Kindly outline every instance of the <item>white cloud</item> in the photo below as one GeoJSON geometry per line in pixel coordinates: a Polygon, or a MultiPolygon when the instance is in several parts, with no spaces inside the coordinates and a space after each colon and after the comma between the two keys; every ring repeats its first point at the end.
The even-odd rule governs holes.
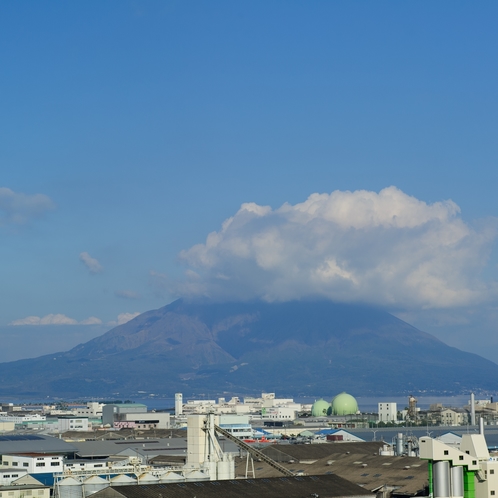
{"type": "Polygon", "coordinates": [[[180,254],[180,258],[189,266],[184,283],[178,285],[178,294],[186,296],[205,296],[216,299],[242,299],[289,300],[310,297],[324,297],[338,301],[361,302],[405,308],[442,308],[482,302],[494,288],[480,280],[479,273],[486,264],[496,232],[497,220],[489,220],[477,229],[461,220],[459,207],[451,200],[428,204],[404,193],[395,187],[388,187],[378,193],[369,191],[335,191],[330,194],[312,194],[305,202],[295,205],[285,204],[276,210],[252,203],[244,204],[236,214],[224,222],[220,231],[208,234],[205,244],[198,244],[180,254]]]}
{"type": "Polygon", "coordinates": [[[114,293],[116,297],[118,297],[126,299],[139,299],[141,298],[140,294],[130,290],[116,290],[114,293]]]}
{"type": "Polygon", "coordinates": [[[109,327],[110,326],[115,326],[124,324],[141,314],[139,312],[135,312],[133,313],[122,313],[118,315],[117,320],[108,322],[109,327]]]}
{"type": "Polygon", "coordinates": [[[81,325],[100,325],[103,323],[101,319],[92,316],[78,323],[81,325]]]}
{"type": "Polygon", "coordinates": [[[4,187],[0,187],[0,225],[13,224],[22,224],[26,223],[32,219],[37,218],[49,211],[55,208],[54,202],[47,196],[43,194],[28,194],[15,192],[8,188],[4,187]]]}
{"type": "Polygon", "coordinates": [[[100,273],[103,271],[103,267],[101,265],[98,260],[90,256],[91,255],[87,252],[82,252],[79,256],[80,261],[85,265],[90,272],[90,273],[95,274],[100,273]]]}
{"type": "Polygon", "coordinates": [[[95,325],[102,324],[102,321],[98,318],[94,317],[90,317],[79,322],[74,319],[62,314],[50,314],[43,317],[33,316],[29,316],[25,318],[14,320],[8,324],[14,326],[30,325],[34,326],[53,325],[95,325]]]}

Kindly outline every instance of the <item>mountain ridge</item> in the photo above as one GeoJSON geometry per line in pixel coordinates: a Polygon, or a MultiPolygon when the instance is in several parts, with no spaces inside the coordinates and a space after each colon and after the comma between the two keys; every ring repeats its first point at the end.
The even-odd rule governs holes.
{"type": "Polygon", "coordinates": [[[358,394],[404,394],[412,392],[439,393],[457,393],[482,390],[495,391],[498,385],[498,365],[477,355],[452,348],[430,334],[423,332],[382,310],[367,306],[317,301],[277,303],[195,303],[179,300],[156,310],[147,311],[130,321],[68,351],[32,359],[0,364],[1,385],[0,394],[79,396],[93,396],[121,394],[131,396],[135,392],[201,394],[255,394],[265,390],[290,395],[318,395],[331,391],[346,390],[358,394]]]}

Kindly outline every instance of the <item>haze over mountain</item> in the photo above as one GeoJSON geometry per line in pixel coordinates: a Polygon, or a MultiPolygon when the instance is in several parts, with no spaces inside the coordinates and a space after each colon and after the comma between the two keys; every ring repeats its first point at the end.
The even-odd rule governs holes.
{"type": "Polygon", "coordinates": [[[451,347],[382,310],[363,305],[339,304],[328,301],[295,301],[283,303],[191,303],[179,300],[161,308],[143,313],[134,319],[68,351],[32,359],[0,364],[1,385],[0,394],[75,396],[133,395],[139,391],[166,394],[182,391],[186,394],[254,394],[264,391],[275,391],[283,395],[329,395],[344,389],[357,395],[402,394],[410,392],[441,393],[460,393],[475,390],[497,391],[498,365],[481,357],[451,347]]]}

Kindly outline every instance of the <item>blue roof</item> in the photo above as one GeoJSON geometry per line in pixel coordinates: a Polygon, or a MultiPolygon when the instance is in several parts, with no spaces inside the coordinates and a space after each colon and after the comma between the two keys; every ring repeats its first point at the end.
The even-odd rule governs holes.
{"type": "Polygon", "coordinates": [[[315,433],[318,435],[330,435],[335,433],[338,432],[339,429],[323,429],[315,433]]]}

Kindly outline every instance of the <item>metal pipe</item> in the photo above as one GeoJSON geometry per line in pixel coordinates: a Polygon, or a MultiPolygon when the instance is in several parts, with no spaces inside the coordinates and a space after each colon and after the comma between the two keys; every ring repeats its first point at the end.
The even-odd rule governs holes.
{"type": "Polygon", "coordinates": [[[476,425],[475,412],[475,400],[474,393],[471,393],[470,403],[471,415],[471,425],[474,426],[476,425]]]}
{"type": "Polygon", "coordinates": [[[480,416],[479,423],[479,433],[482,435],[484,435],[484,419],[481,417],[480,416]]]}

